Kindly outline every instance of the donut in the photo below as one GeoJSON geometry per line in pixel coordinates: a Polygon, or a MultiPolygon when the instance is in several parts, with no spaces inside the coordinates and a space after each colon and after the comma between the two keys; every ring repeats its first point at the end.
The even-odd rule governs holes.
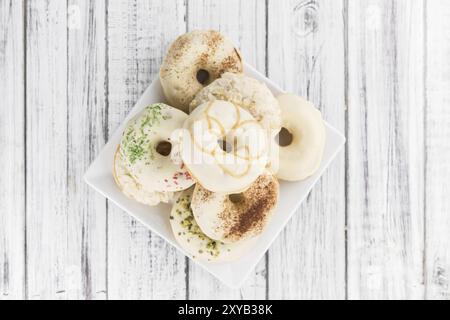
{"type": "Polygon", "coordinates": [[[278,102],[272,93],[265,84],[243,74],[225,73],[218,79],[200,91],[193,100],[190,105],[191,112],[198,106],[208,101],[219,100],[223,100],[228,101],[245,109],[256,119],[267,132],[269,144],[269,156],[270,160],[267,166],[268,170],[274,173],[278,170],[278,144],[276,144],[274,138],[279,132],[281,128],[281,110],[278,102]]]}
{"type": "Polygon", "coordinates": [[[168,103],[188,113],[189,104],[198,92],[205,86],[209,84],[226,72],[241,73],[243,70],[243,64],[239,51],[228,38],[217,31],[211,30],[197,30],[185,34],[179,37],[171,46],[162,64],[160,71],[160,81],[168,103]]]}
{"type": "Polygon", "coordinates": [[[113,176],[116,183],[124,195],[134,200],[143,204],[151,206],[155,206],[162,202],[167,204],[174,197],[174,193],[170,192],[166,192],[150,191],[143,189],[141,185],[130,175],[124,163],[118,148],[115,154],[114,161],[113,172],[113,176]]]}
{"type": "Polygon", "coordinates": [[[124,132],[120,145],[120,153],[122,157],[126,168],[132,178],[141,185],[144,190],[164,192],[175,192],[185,190],[195,183],[179,157],[179,149],[176,141],[172,141],[172,137],[175,133],[183,124],[187,118],[186,114],[179,110],[164,104],[158,103],[147,107],[142,112],[129,122],[124,132]]]}
{"type": "Polygon", "coordinates": [[[208,102],[196,108],[185,122],[183,134],[181,141],[181,157],[192,176],[204,187],[212,192],[231,193],[241,192],[250,186],[263,172],[267,163],[267,139],[265,131],[247,111],[229,102],[218,100],[208,102]]]}
{"type": "Polygon", "coordinates": [[[235,74],[227,72],[220,78],[201,90],[195,97],[190,106],[191,111],[203,103],[214,100],[223,100],[228,101],[238,106],[247,110],[261,125],[264,128],[271,132],[274,132],[273,137],[281,130],[281,111],[278,102],[272,93],[265,84],[243,74],[235,74]]]}
{"type": "Polygon", "coordinates": [[[219,263],[236,260],[249,250],[254,243],[254,239],[237,243],[229,244],[214,240],[205,235],[199,227],[195,219],[190,206],[193,191],[193,187],[180,194],[171,211],[170,218],[170,223],[175,239],[182,248],[189,256],[198,261],[219,263]]]}
{"type": "Polygon", "coordinates": [[[325,126],[320,111],[315,108],[311,103],[300,97],[292,94],[284,94],[277,97],[279,103],[282,111],[282,129],[278,135],[279,145],[279,169],[277,173],[277,177],[282,180],[291,181],[300,181],[309,177],[315,173],[321,164],[325,146],[326,136],[325,126]]]}
{"type": "Polygon", "coordinates": [[[199,184],[196,185],[195,190],[193,194],[191,206],[195,218],[202,231],[210,238],[226,243],[233,243],[254,237],[260,234],[264,229],[271,217],[277,204],[279,193],[279,184],[277,179],[272,174],[266,173],[258,178],[247,190],[242,193],[229,195],[221,193],[213,193],[204,188],[199,184]]]}

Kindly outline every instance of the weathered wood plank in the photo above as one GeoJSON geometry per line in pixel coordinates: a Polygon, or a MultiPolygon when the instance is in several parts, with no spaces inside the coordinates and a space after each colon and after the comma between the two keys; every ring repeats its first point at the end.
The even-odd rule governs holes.
{"type": "MultiPolygon", "coordinates": [[[[178,35],[185,32],[185,8],[184,1],[135,1],[109,1],[108,14],[109,117],[110,134],[114,132],[146,88],[158,74],[160,64],[170,42],[178,35]]],[[[109,205],[108,216],[108,294],[110,299],[133,299],[184,298],[186,294],[185,258],[162,239],[153,234],[149,230],[113,205],[109,205]]]]}
{"type": "Polygon", "coordinates": [[[348,40],[348,64],[349,68],[348,99],[348,203],[348,296],[352,299],[418,299],[423,298],[423,187],[423,106],[423,42],[423,2],[419,0],[400,0],[396,1],[349,1],[348,40]]]}
{"type": "Polygon", "coordinates": [[[68,297],[72,299],[103,299],[107,297],[106,290],[106,201],[103,197],[92,190],[83,182],[83,175],[105,142],[107,126],[106,92],[105,83],[106,79],[105,60],[106,54],[105,23],[105,0],[88,1],[84,0],[69,0],[68,5],[68,72],[67,151],[67,219],[69,227],[67,231],[68,250],[66,263],[74,274],[81,273],[81,278],[74,278],[67,283],[68,297]]]}
{"type": "MultiPolygon", "coordinates": [[[[261,72],[265,72],[265,40],[266,28],[265,24],[266,10],[265,1],[247,0],[241,0],[223,1],[219,0],[209,1],[188,1],[188,30],[203,29],[214,29],[219,30],[226,34],[241,48],[243,57],[247,62],[253,65],[261,72]]],[[[189,263],[189,298],[194,299],[264,299],[266,295],[266,278],[265,259],[263,259],[240,290],[232,290],[223,285],[209,274],[193,263],[189,263]]]]}
{"type": "Polygon", "coordinates": [[[450,158],[450,112],[449,108],[450,100],[450,66],[448,62],[450,55],[450,9],[449,2],[444,0],[426,2],[427,33],[426,38],[427,57],[426,64],[427,68],[426,77],[426,204],[426,256],[425,265],[426,299],[450,299],[450,202],[448,190],[446,186],[450,178],[450,167],[448,159],[450,158]]]}
{"type": "Polygon", "coordinates": [[[0,182],[0,300],[9,299],[22,299],[25,295],[25,186],[24,170],[25,168],[24,111],[24,29],[23,19],[24,11],[23,2],[0,0],[0,95],[1,99],[0,106],[1,113],[0,121],[0,166],[3,172],[0,182]]]}
{"type": "MultiPolygon", "coordinates": [[[[325,119],[343,132],[345,127],[345,94],[344,44],[343,1],[330,0],[316,1],[281,1],[269,0],[269,14],[268,55],[269,77],[287,90],[305,97],[314,102],[322,112],[325,119]]],[[[306,202],[294,216],[269,252],[269,297],[273,299],[345,299],[345,170],[344,153],[341,153],[309,196],[306,202]]]]}
{"type": "Polygon", "coordinates": [[[67,196],[67,42],[67,9],[65,1],[49,1],[29,0],[27,11],[27,103],[27,170],[26,174],[27,180],[27,243],[28,297],[34,299],[68,298],[70,283],[80,278],[82,270],[74,266],[67,265],[68,251],[68,238],[67,233],[70,227],[68,223],[67,196]]]}

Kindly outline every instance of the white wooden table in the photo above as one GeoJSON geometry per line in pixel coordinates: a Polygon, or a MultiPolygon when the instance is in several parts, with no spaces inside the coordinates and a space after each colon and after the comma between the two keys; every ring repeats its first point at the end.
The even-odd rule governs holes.
{"type": "Polygon", "coordinates": [[[127,1],[109,0],[0,0],[0,251],[0,299],[48,299],[247,298],[403,299],[450,299],[450,151],[450,2],[446,0],[323,0],[312,1],[248,0],[133,0],[127,1]],[[199,28],[215,28],[227,33],[240,47],[246,60],[288,90],[306,96],[318,105],[328,122],[347,134],[348,144],[240,291],[228,289],[130,217],[90,189],[82,180],[83,173],[144,90],[155,77],[168,46],[180,33],[199,28]]]}

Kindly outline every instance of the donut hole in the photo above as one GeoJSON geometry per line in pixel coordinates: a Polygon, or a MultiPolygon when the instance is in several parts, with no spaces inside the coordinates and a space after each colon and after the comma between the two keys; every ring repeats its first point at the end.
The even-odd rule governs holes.
{"type": "Polygon", "coordinates": [[[210,76],[209,72],[207,70],[201,69],[197,72],[196,76],[197,80],[200,84],[205,85],[208,83],[210,76]]]}
{"type": "Polygon", "coordinates": [[[160,141],[156,147],[156,149],[157,153],[165,157],[169,156],[172,150],[172,144],[168,141],[160,141]]]}
{"type": "Polygon", "coordinates": [[[231,202],[235,204],[237,204],[242,203],[245,199],[243,193],[239,193],[237,194],[230,194],[228,197],[231,202]]]}
{"type": "Polygon", "coordinates": [[[233,151],[233,147],[232,147],[231,143],[230,143],[225,139],[219,139],[218,142],[219,146],[223,151],[227,153],[231,153],[233,151]]]}
{"type": "Polygon", "coordinates": [[[276,140],[279,146],[284,147],[286,147],[292,144],[293,140],[293,134],[287,129],[283,127],[280,131],[276,137],[276,140]]]}

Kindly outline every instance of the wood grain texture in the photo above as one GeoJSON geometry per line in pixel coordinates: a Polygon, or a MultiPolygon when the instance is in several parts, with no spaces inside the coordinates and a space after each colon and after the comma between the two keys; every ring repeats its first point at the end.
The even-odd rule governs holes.
{"type": "Polygon", "coordinates": [[[68,62],[67,99],[67,216],[68,229],[67,234],[68,248],[66,265],[70,268],[71,276],[75,276],[67,285],[68,297],[72,299],[106,299],[106,200],[100,195],[92,191],[83,180],[84,173],[104,145],[107,131],[106,84],[106,68],[105,64],[106,46],[105,13],[106,15],[105,1],[71,0],[68,3],[68,31],[67,56],[68,62]]]}
{"type": "Polygon", "coordinates": [[[449,108],[450,102],[450,66],[448,62],[450,55],[450,7],[448,1],[428,1],[426,10],[427,32],[425,45],[427,49],[426,94],[426,204],[426,256],[425,263],[426,299],[450,299],[450,204],[449,193],[446,185],[450,178],[450,165],[448,160],[450,156],[450,112],[449,108]]]}
{"type": "Polygon", "coordinates": [[[2,172],[0,183],[0,299],[23,299],[25,294],[25,201],[24,116],[24,32],[23,18],[24,10],[22,2],[0,0],[0,108],[1,112],[0,120],[0,165],[2,172]]]}
{"type": "Polygon", "coordinates": [[[348,295],[350,299],[421,299],[424,293],[422,266],[424,245],[423,240],[423,154],[423,99],[423,56],[423,2],[415,0],[395,1],[349,1],[348,40],[348,173],[347,177],[348,189],[348,295]]]}
{"type": "Polygon", "coordinates": [[[69,255],[69,230],[67,186],[67,69],[67,7],[65,1],[48,1],[32,0],[27,2],[27,94],[27,130],[26,134],[27,144],[27,197],[26,201],[27,223],[27,243],[28,299],[64,299],[69,297],[69,281],[78,282],[77,277],[81,279],[81,269],[67,264],[69,255]]]}
{"type": "Polygon", "coordinates": [[[158,0],[153,1],[79,0],[0,0],[0,166],[3,170],[0,187],[0,299],[213,299],[313,299],[450,299],[450,200],[445,185],[450,178],[449,156],[450,92],[450,3],[446,0],[158,0]],[[84,172],[157,74],[168,45],[186,30],[214,28],[225,32],[241,48],[244,59],[288,90],[309,98],[320,108],[326,120],[348,135],[347,151],[338,157],[241,289],[228,289],[146,228],[87,187],[82,180],[84,172]]]}
{"type": "MultiPolygon", "coordinates": [[[[279,1],[269,0],[268,41],[268,57],[269,77],[287,90],[305,97],[312,101],[322,112],[324,118],[341,131],[345,129],[345,94],[344,43],[343,2],[334,0],[322,1],[279,1]]],[[[321,180],[272,246],[269,252],[269,297],[273,299],[345,299],[345,170],[344,153],[341,153],[324,175],[321,180]]]]}
{"type": "MultiPolygon", "coordinates": [[[[261,72],[265,73],[266,41],[265,43],[266,27],[265,22],[266,10],[265,1],[250,0],[239,0],[225,1],[217,0],[211,1],[188,1],[188,30],[203,29],[218,29],[231,38],[242,51],[243,59],[257,68],[261,72]]],[[[229,289],[208,273],[191,262],[189,264],[189,299],[266,299],[266,262],[264,258],[258,265],[243,287],[238,290],[229,289]]]]}
{"type": "MultiPolygon", "coordinates": [[[[154,78],[158,76],[159,67],[169,44],[177,36],[185,32],[185,10],[184,1],[109,1],[108,12],[108,21],[109,127],[111,134],[116,129],[154,78]]],[[[185,257],[164,241],[128,215],[111,204],[108,213],[108,298],[113,299],[154,299],[175,298],[182,299],[186,297],[185,257]]]]}

